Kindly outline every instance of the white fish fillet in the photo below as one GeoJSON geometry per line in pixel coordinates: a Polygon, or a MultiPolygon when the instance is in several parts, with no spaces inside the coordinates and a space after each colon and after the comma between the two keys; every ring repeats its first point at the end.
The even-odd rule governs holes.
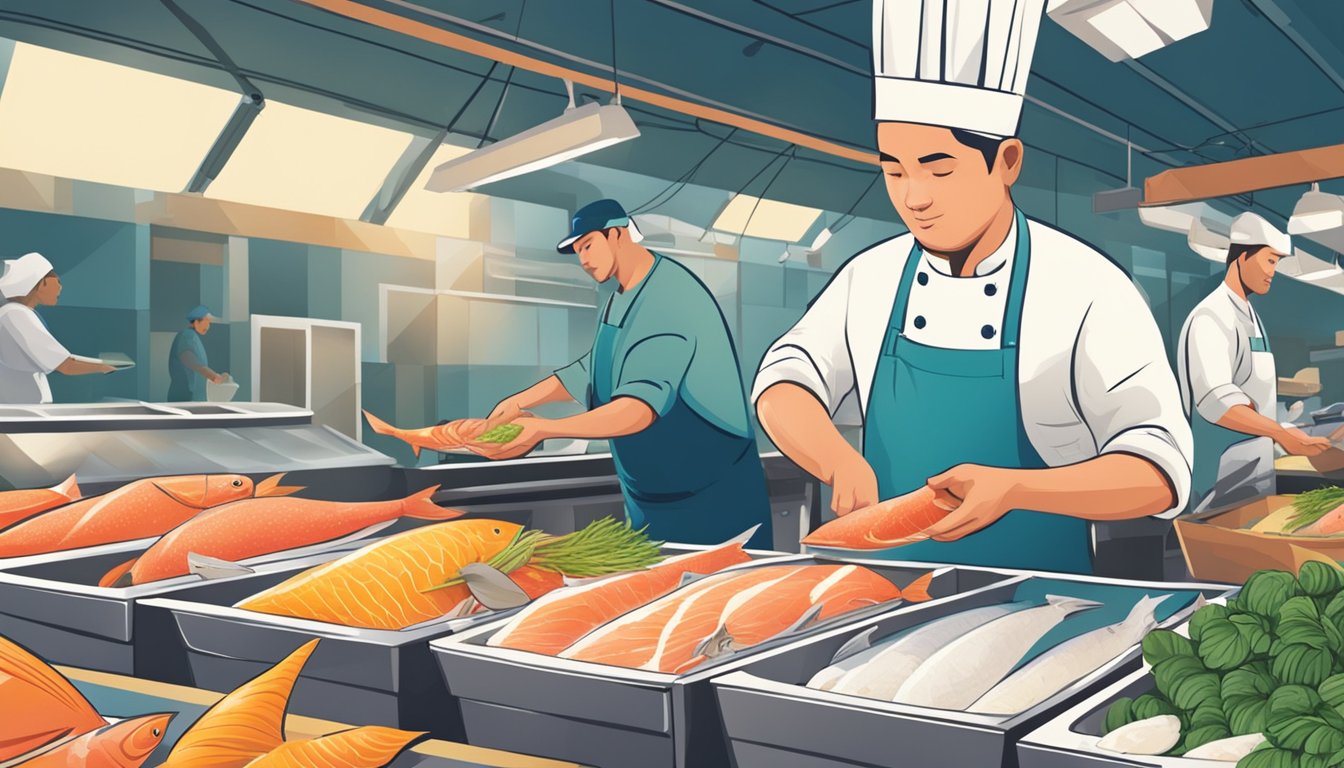
{"type": "Polygon", "coordinates": [[[964,710],[1005,677],[1035,643],[1072,613],[1099,606],[1095,601],[1048,595],[1046,604],[1003,616],[962,635],[935,653],[908,678],[893,698],[895,702],[918,706],[955,710],[964,710]]]}
{"type": "Polygon", "coordinates": [[[1015,715],[1039,704],[1074,682],[1086,676],[1141,642],[1144,636],[1156,626],[1155,610],[1169,595],[1156,598],[1145,595],[1122,622],[1099,628],[1066,641],[1045,652],[1010,675],[968,708],[969,712],[1004,715],[1015,715]]]}
{"type": "MultiPolygon", "coordinates": [[[[1029,607],[1030,603],[1018,602],[986,606],[943,617],[927,623],[892,641],[878,644],[827,668],[845,670],[829,689],[836,692],[890,701],[903,684],[917,668],[941,648],[962,635],[991,621],[1029,607]]],[[[813,679],[824,683],[827,669],[813,679]]]]}

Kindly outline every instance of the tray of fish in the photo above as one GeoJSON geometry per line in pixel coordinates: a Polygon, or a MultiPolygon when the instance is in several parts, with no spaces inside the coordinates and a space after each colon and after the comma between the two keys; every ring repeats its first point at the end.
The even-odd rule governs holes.
{"type": "MultiPolygon", "coordinates": [[[[380,540],[319,566],[252,580],[248,596],[218,592],[213,585],[202,585],[149,604],[172,614],[185,646],[194,684],[214,690],[227,690],[315,637],[325,641],[301,677],[292,702],[293,712],[340,721],[353,721],[431,731],[444,738],[461,738],[460,719],[425,642],[498,619],[502,613],[484,610],[460,575],[471,566],[492,563],[509,568],[509,581],[533,597],[564,587],[568,570],[586,577],[594,572],[627,570],[689,551],[676,545],[659,546],[619,521],[604,518],[573,534],[552,536],[505,521],[472,519],[441,523],[380,540]]],[[[769,558],[776,553],[745,553],[739,540],[720,546],[747,557],[769,558]]]]}
{"type": "Polygon", "coordinates": [[[903,607],[917,612],[1012,577],[1002,572],[907,563],[840,564],[797,555],[781,563],[736,563],[703,578],[651,573],[622,576],[543,597],[509,618],[430,643],[452,694],[459,700],[467,740],[473,744],[603,767],[628,765],[709,768],[729,764],[721,723],[710,680],[775,647],[873,614],[903,607]]]}
{"type": "Polygon", "coordinates": [[[899,763],[910,768],[1015,767],[1014,741],[1077,699],[1138,665],[1138,645],[1149,628],[1180,623],[1199,601],[1225,594],[1228,587],[1200,584],[1146,583],[1019,571],[1015,577],[948,601],[909,611],[889,612],[778,648],[712,681],[735,766],[835,766],[874,768],[899,763]]]}

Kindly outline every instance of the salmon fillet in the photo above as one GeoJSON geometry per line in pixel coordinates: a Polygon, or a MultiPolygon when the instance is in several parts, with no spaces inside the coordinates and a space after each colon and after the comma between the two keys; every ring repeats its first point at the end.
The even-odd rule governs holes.
{"type": "Polygon", "coordinates": [[[859,550],[870,550],[890,548],[923,540],[922,532],[943,519],[952,509],[939,499],[934,491],[926,486],[912,492],[836,519],[821,526],[803,539],[802,543],[807,545],[859,550]]]}

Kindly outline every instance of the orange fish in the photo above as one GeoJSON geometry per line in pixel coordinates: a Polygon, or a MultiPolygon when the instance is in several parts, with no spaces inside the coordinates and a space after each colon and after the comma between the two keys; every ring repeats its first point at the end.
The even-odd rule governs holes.
{"type": "Polygon", "coordinates": [[[0,763],[71,737],[101,728],[107,723],[79,691],[53,668],[19,645],[0,635],[0,714],[0,763]]]}
{"type": "Polygon", "coordinates": [[[292,689],[302,669],[319,642],[313,639],[297,649],[282,661],[227,695],[207,711],[179,740],[164,764],[164,768],[243,768],[247,766],[270,766],[274,768],[376,768],[383,765],[422,734],[386,728],[360,728],[312,740],[284,742],[284,719],[292,689]]]}
{"type": "Polygon", "coordinates": [[[912,492],[854,512],[822,525],[802,540],[805,545],[859,550],[870,550],[890,548],[927,539],[922,533],[956,508],[955,503],[944,500],[931,488],[924,486],[912,492]]]}
{"type": "Polygon", "coordinates": [[[140,768],[161,743],[173,714],[152,714],[123,720],[75,738],[21,763],[24,768],[140,768]]]}
{"type": "Polygon", "coordinates": [[[81,499],[81,494],[75,476],[72,475],[63,482],[50,488],[17,490],[0,492],[0,530],[49,510],[81,499]]]}
{"type": "Polygon", "coordinates": [[[103,586],[130,586],[187,575],[193,571],[191,556],[223,576],[251,572],[237,561],[282,552],[295,552],[318,545],[329,545],[345,539],[362,538],[404,516],[424,520],[448,520],[463,516],[463,511],[441,508],[430,499],[439,488],[435,485],[403,499],[377,502],[348,503],[296,498],[252,498],[215,507],[196,515],[162,537],[140,556],[110,571],[99,584],[103,586]]]}
{"type": "Polygon", "coordinates": [[[19,557],[128,541],[163,535],[206,508],[254,496],[286,495],[300,488],[279,486],[280,474],[254,485],[248,477],[223,474],[151,478],[135,481],[107,494],[77,501],[25,521],[0,532],[0,557],[19,557]]]}
{"type": "Polygon", "coordinates": [[[415,429],[404,429],[396,427],[364,411],[364,415],[375,433],[394,437],[408,443],[417,457],[422,449],[445,451],[462,448],[468,444],[474,436],[463,435],[459,430],[459,422],[454,422],[415,429]]]}

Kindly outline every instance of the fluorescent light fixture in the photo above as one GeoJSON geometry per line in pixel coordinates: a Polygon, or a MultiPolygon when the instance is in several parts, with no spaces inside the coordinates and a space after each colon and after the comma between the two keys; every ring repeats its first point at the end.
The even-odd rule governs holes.
{"type": "Polygon", "coordinates": [[[1324,232],[1333,229],[1344,227],[1344,197],[1321,192],[1318,184],[1313,184],[1310,190],[1304,193],[1296,205],[1288,225],[1288,233],[1294,235],[1324,232]]]}
{"type": "Polygon", "coordinates": [[[471,193],[439,194],[428,191],[425,186],[436,167],[455,158],[469,154],[469,149],[444,143],[434,153],[430,161],[420,173],[386,221],[386,226],[413,230],[466,239],[469,232],[471,206],[481,196],[471,193]]]}
{"type": "Polygon", "coordinates": [[[1149,207],[1142,207],[1138,209],[1141,222],[1152,228],[1184,234],[1189,233],[1195,221],[1201,219],[1207,222],[1215,222],[1223,226],[1230,226],[1231,219],[1205,202],[1194,202],[1174,205],[1149,207]]]}
{"type": "Polygon", "coordinates": [[[821,214],[821,210],[738,193],[731,199],[718,216],[712,226],[714,230],[756,238],[789,242],[796,242],[802,238],[821,214]]]}
{"type": "Polygon", "coordinates": [[[639,130],[624,108],[618,104],[601,105],[591,103],[569,108],[559,117],[528,130],[437,166],[430,177],[426,188],[434,192],[455,192],[514,177],[556,165],[639,136],[639,130]]]}
{"type": "Polygon", "coordinates": [[[410,134],[269,100],[218,176],[205,191],[205,197],[348,219],[359,219],[413,139],[410,134]]]}
{"type": "Polygon", "coordinates": [[[241,98],[238,93],[23,43],[16,43],[0,99],[0,167],[144,190],[178,192],[183,191],[241,98]]]}
{"type": "Polygon", "coordinates": [[[1213,0],[1050,0],[1047,13],[1052,19],[1110,60],[1116,62],[1140,57],[1209,28],[1211,20],[1213,0]]]}

